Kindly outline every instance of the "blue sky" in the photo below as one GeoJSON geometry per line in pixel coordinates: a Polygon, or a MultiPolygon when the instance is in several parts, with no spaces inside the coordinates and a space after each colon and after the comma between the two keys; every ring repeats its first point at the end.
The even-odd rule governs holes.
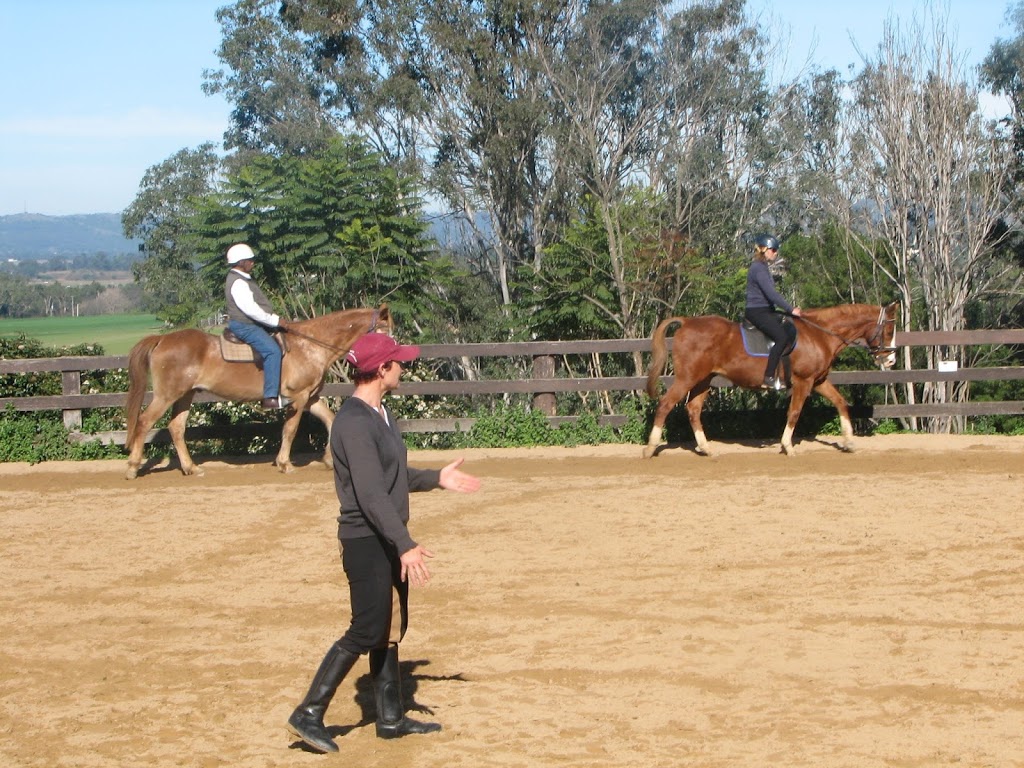
{"type": "MultiPolygon", "coordinates": [[[[134,198],[145,170],[181,149],[209,141],[220,144],[230,109],[223,100],[202,94],[202,70],[220,68],[215,53],[221,35],[214,13],[226,0],[44,0],[36,3],[0,0],[0,106],[0,215],[28,212],[55,215],[122,211],[134,198]]],[[[872,53],[890,14],[908,21],[926,7],[918,0],[861,0],[849,4],[825,0],[748,0],[748,8],[789,43],[785,67],[799,67],[808,57],[819,66],[840,68],[861,63],[850,37],[866,54],[872,53]]],[[[979,63],[997,37],[1010,37],[1012,32],[1003,22],[1009,0],[950,0],[933,5],[942,13],[949,11],[950,29],[971,64],[979,63]]]]}

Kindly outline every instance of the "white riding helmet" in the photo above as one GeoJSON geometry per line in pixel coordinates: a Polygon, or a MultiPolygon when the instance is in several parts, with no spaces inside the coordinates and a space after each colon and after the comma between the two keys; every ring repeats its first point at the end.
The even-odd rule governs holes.
{"type": "Polygon", "coordinates": [[[243,243],[232,245],[228,250],[226,255],[228,265],[234,265],[246,260],[255,260],[255,255],[251,247],[243,243]]]}

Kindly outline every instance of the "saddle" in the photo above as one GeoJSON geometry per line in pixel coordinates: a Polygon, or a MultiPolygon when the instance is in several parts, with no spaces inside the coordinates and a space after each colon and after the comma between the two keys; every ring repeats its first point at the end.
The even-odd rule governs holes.
{"type": "MultiPolygon", "coordinates": [[[[768,337],[748,320],[744,317],[739,324],[745,351],[750,355],[756,357],[768,357],[769,351],[775,342],[768,337]]],[[[783,355],[780,361],[783,369],[783,379],[786,383],[786,388],[790,388],[792,379],[790,354],[792,354],[792,349],[789,354],[783,355]]],[[[784,318],[782,323],[790,323],[789,318],[784,318]]],[[[798,343],[798,337],[793,347],[794,351],[798,343]]]]}
{"type": "MultiPolygon", "coordinates": [[[[748,355],[759,357],[767,357],[771,348],[775,342],[768,337],[748,320],[744,317],[739,324],[744,348],[748,355]]],[[[787,323],[791,322],[788,318],[784,318],[782,322],[787,323]]],[[[795,350],[799,338],[792,348],[795,350]]]]}
{"type": "MultiPolygon", "coordinates": [[[[238,337],[225,327],[220,338],[220,349],[222,357],[226,362],[257,362],[258,356],[253,348],[238,337]]],[[[288,346],[284,334],[276,330],[270,334],[282,349],[282,357],[288,353],[288,346]]]]}

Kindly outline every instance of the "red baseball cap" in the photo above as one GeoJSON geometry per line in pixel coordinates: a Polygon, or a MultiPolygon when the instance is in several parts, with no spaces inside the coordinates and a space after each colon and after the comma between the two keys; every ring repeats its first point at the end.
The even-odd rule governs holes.
{"type": "Polygon", "coordinates": [[[352,346],[346,355],[346,361],[358,371],[364,373],[376,371],[382,364],[392,361],[408,362],[417,358],[420,353],[420,347],[413,345],[400,345],[390,336],[384,333],[371,332],[360,337],[352,346]]]}

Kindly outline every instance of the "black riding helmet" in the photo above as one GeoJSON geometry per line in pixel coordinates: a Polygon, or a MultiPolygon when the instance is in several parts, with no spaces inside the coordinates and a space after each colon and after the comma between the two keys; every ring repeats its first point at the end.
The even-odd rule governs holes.
{"type": "Polygon", "coordinates": [[[755,240],[755,244],[760,247],[777,251],[779,250],[779,242],[777,238],[771,235],[765,234],[761,234],[755,240]]]}

